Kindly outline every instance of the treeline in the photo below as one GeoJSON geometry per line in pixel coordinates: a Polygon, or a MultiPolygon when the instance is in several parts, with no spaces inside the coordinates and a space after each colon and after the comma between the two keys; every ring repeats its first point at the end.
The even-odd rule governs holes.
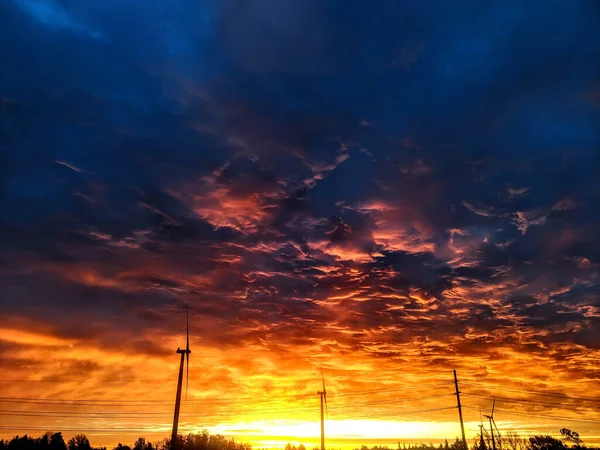
{"type": "MultiPolygon", "coordinates": [[[[491,435],[487,434],[483,436],[477,435],[474,439],[470,450],[568,450],[600,450],[591,447],[587,447],[577,432],[571,430],[563,427],[560,431],[561,438],[558,439],[548,435],[535,435],[528,438],[521,437],[517,432],[508,432],[500,434],[495,434],[493,442],[491,435]]],[[[406,444],[402,445],[398,442],[398,450],[465,450],[465,446],[461,440],[457,438],[451,445],[447,442],[438,445],[428,444],[406,444]]],[[[353,450],[397,450],[394,448],[390,448],[386,446],[378,446],[368,447],[364,445],[359,449],[353,450]]]]}
{"type": "MultiPolygon", "coordinates": [[[[514,450],[596,450],[586,446],[577,432],[564,428],[560,430],[561,436],[560,440],[548,435],[537,435],[526,438],[520,437],[517,433],[509,432],[494,436],[493,443],[489,435],[476,437],[470,449],[465,449],[462,441],[457,438],[454,442],[436,445],[430,444],[416,444],[402,445],[398,443],[397,450],[492,450],[514,450]]],[[[61,432],[53,433],[49,432],[36,438],[27,435],[15,436],[9,440],[0,439],[0,450],[109,450],[105,447],[92,447],[88,438],[83,433],[74,436],[66,442],[61,432]]],[[[227,438],[221,435],[211,435],[206,431],[199,433],[180,436],[175,446],[176,450],[252,450],[251,445],[237,442],[231,438],[227,438]]],[[[140,436],[131,446],[120,443],[111,450],[172,450],[171,439],[165,439],[153,443],[140,436]]],[[[359,450],[396,450],[387,446],[376,446],[370,447],[363,445],[359,450]]],[[[284,450],[306,450],[303,445],[296,446],[289,443],[284,450]]]]}
{"type": "Polygon", "coordinates": [[[475,440],[472,450],[493,450],[494,446],[497,450],[565,450],[568,448],[579,450],[594,450],[593,448],[587,447],[577,432],[563,427],[560,431],[561,438],[560,439],[547,435],[535,435],[525,439],[515,432],[507,432],[495,435],[493,442],[490,435],[478,436],[475,440]]]}
{"type": "Polygon", "coordinates": [[[377,446],[369,447],[364,445],[359,448],[361,449],[353,449],[356,450],[464,450],[464,446],[462,442],[457,438],[453,443],[449,445],[447,439],[444,444],[437,444],[439,445],[421,443],[417,444],[402,444],[398,443],[397,449],[386,446],[377,446]]]}
{"type": "MultiPolygon", "coordinates": [[[[9,440],[0,439],[0,450],[107,450],[107,447],[92,447],[88,438],[83,434],[74,435],[66,444],[61,432],[53,433],[49,432],[37,438],[26,435],[16,436],[9,440]]],[[[233,439],[227,438],[221,435],[210,435],[206,430],[200,433],[181,436],[175,446],[179,450],[251,450],[251,445],[237,442],[233,439]]],[[[172,450],[171,439],[166,439],[153,443],[140,436],[131,446],[120,443],[111,450],[172,450]]]]}

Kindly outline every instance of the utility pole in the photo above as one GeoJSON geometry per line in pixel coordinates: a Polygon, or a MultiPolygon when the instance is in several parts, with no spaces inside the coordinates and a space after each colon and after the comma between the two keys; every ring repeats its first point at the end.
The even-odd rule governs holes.
{"type": "MultiPolygon", "coordinates": [[[[179,448],[178,435],[178,426],[180,411],[183,375],[184,363],[188,371],[187,379],[189,375],[189,356],[191,352],[189,348],[189,326],[187,304],[186,306],[186,348],[183,350],[177,347],[176,353],[181,355],[180,361],[175,406],[171,442],[171,450],[176,450],[179,448]]],[[[186,398],[187,396],[187,387],[188,383],[186,378],[186,398]]]]}
{"type": "Polygon", "coordinates": [[[323,391],[319,391],[318,393],[320,396],[320,401],[321,423],[321,450],[325,450],[325,441],[324,420],[324,400],[325,392],[323,391]]]}
{"type": "Polygon", "coordinates": [[[182,386],[184,359],[186,351],[178,348],[176,352],[181,354],[181,358],[178,379],[176,398],[174,415],[172,432],[171,445],[171,449],[174,450],[178,448],[177,442],[178,432],[178,424],[180,412],[182,386]]]}
{"type": "Polygon", "coordinates": [[[325,450],[325,430],[324,423],[325,419],[324,414],[324,406],[328,414],[327,399],[327,392],[325,387],[324,376],[321,368],[322,382],[322,391],[318,391],[317,393],[320,397],[320,402],[321,424],[321,450],[325,450]]]}
{"type": "Polygon", "coordinates": [[[492,445],[492,450],[496,450],[495,440],[494,436],[494,432],[492,424],[492,420],[493,420],[491,416],[488,416],[490,424],[491,439],[492,445]]]}
{"type": "Polygon", "coordinates": [[[460,393],[458,385],[457,374],[455,369],[453,370],[454,378],[455,390],[455,394],[457,398],[457,405],[458,409],[461,428],[463,445],[464,445],[464,450],[468,450],[465,433],[463,419],[461,402],[460,401],[460,393]]]}

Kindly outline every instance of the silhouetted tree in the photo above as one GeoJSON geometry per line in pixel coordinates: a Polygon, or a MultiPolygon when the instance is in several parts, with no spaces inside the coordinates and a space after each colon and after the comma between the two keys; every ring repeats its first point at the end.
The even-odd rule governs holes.
{"type": "MultiPolygon", "coordinates": [[[[26,435],[21,437],[17,436],[13,437],[10,441],[0,440],[0,450],[106,450],[106,447],[98,448],[91,447],[89,440],[85,435],[81,434],[77,435],[70,439],[66,446],[61,433],[48,433],[38,438],[33,438],[26,435]]],[[[251,450],[251,446],[247,444],[239,443],[232,439],[226,438],[220,435],[210,435],[206,430],[198,434],[190,434],[184,437],[179,436],[179,441],[182,447],[177,450],[251,450]]],[[[154,445],[141,436],[135,442],[133,448],[128,445],[119,444],[112,450],[171,450],[171,443],[169,439],[164,439],[154,445]]],[[[295,450],[305,450],[304,447],[299,447],[295,450]]]]}
{"type": "Polygon", "coordinates": [[[527,448],[529,450],[559,450],[567,448],[562,441],[551,436],[547,435],[537,435],[529,438],[529,442],[527,448]]]}
{"type": "Polygon", "coordinates": [[[127,445],[123,445],[119,442],[117,446],[112,449],[115,450],[132,450],[130,449],[132,448],[127,445]]]}
{"type": "Polygon", "coordinates": [[[35,450],[49,450],[50,444],[50,440],[51,432],[50,434],[49,432],[44,435],[34,440],[34,446],[35,450]]]}
{"type": "Polygon", "coordinates": [[[581,439],[578,432],[566,428],[562,428],[560,431],[562,438],[563,442],[571,442],[574,448],[581,448],[586,447],[584,443],[581,439]]]}
{"type": "MultiPolygon", "coordinates": [[[[236,440],[227,438],[221,435],[210,435],[205,429],[201,433],[195,434],[189,434],[185,436],[178,436],[179,444],[179,449],[184,450],[251,450],[251,446],[248,444],[234,442],[236,440]]],[[[154,446],[155,450],[171,450],[170,439],[165,439],[154,446]]]]}
{"type": "Polygon", "coordinates": [[[487,450],[487,446],[483,437],[481,434],[478,434],[474,440],[474,443],[472,447],[472,450],[487,450]]]}
{"type": "Polygon", "coordinates": [[[171,448],[171,444],[170,439],[166,438],[164,438],[164,439],[155,443],[154,446],[156,450],[170,450],[171,448]]]}
{"type": "Polygon", "coordinates": [[[133,450],[154,450],[154,449],[153,445],[149,442],[148,443],[144,437],[139,437],[135,442],[133,448],[133,450]]]}
{"type": "Polygon", "coordinates": [[[50,435],[49,444],[49,449],[52,450],[67,450],[67,449],[63,436],[61,432],[57,432],[50,435]]]}
{"type": "Polygon", "coordinates": [[[89,440],[84,434],[79,434],[72,437],[68,442],[67,446],[69,450],[92,450],[89,440]]]}
{"type": "Polygon", "coordinates": [[[35,440],[27,435],[26,434],[21,437],[15,436],[8,444],[8,450],[32,450],[35,446],[35,440]]]}
{"type": "Polygon", "coordinates": [[[210,436],[207,430],[203,430],[201,433],[191,434],[181,438],[183,445],[183,450],[207,450],[210,436]]]}
{"type": "Polygon", "coordinates": [[[61,432],[55,433],[49,432],[30,442],[33,446],[32,449],[39,450],[66,450],[66,446],[61,432]]]}
{"type": "Polygon", "coordinates": [[[502,434],[502,436],[497,436],[499,442],[501,447],[510,450],[526,450],[528,447],[528,440],[520,437],[518,433],[509,431],[502,434]]]}
{"type": "Polygon", "coordinates": [[[457,437],[454,442],[450,445],[450,450],[467,450],[462,440],[461,440],[457,437]]]}

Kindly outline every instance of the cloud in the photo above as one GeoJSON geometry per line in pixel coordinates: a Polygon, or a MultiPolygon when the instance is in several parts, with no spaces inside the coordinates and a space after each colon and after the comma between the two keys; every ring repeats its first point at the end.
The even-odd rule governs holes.
{"type": "Polygon", "coordinates": [[[514,198],[522,196],[526,194],[529,190],[529,188],[527,187],[515,188],[509,187],[508,190],[509,197],[514,198]]]}
{"type": "Polygon", "coordinates": [[[102,32],[89,28],[82,23],[71,16],[65,6],[53,0],[11,0],[20,8],[41,24],[51,28],[66,29],[74,32],[83,34],[94,39],[100,39],[104,36],[102,32]]]}
{"type": "Polygon", "coordinates": [[[517,211],[514,221],[515,226],[520,230],[522,234],[526,233],[528,228],[534,225],[543,225],[546,221],[546,216],[542,213],[534,211],[525,212],[517,211]]]}
{"type": "MultiPolygon", "coordinates": [[[[419,385],[447,377],[448,367],[456,367],[464,381],[493,383],[492,396],[503,387],[564,392],[585,386],[590,395],[597,395],[598,276],[598,109],[579,99],[598,87],[590,64],[600,52],[592,15],[572,1],[542,13],[529,4],[505,4],[468,10],[415,3],[352,4],[340,10],[311,1],[293,6],[271,1],[185,2],[135,5],[110,1],[69,2],[24,0],[11,3],[0,20],[0,58],[5,62],[0,107],[0,301],[3,314],[0,347],[8,379],[46,378],[42,381],[1,384],[7,396],[68,397],[79,379],[91,397],[172,400],[165,392],[178,369],[174,350],[184,342],[182,304],[189,305],[193,353],[190,377],[191,398],[224,401],[206,421],[208,427],[227,421],[256,421],[259,413],[235,402],[241,397],[262,398],[299,420],[309,420],[277,397],[297,394],[300,407],[313,399],[318,367],[323,367],[341,411],[372,414],[344,393],[371,390],[374,401],[389,399],[389,390],[414,383],[416,396],[433,390],[419,385]]],[[[398,415],[397,405],[383,404],[376,411],[381,417],[398,415]]],[[[431,420],[445,421],[442,411],[431,420]]]]}

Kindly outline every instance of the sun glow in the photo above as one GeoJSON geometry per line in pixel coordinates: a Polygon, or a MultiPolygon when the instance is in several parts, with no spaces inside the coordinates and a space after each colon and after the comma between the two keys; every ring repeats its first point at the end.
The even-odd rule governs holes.
{"type": "MultiPolygon", "coordinates": [[[[325,425],[327,446],[331,448],[355,448],[361,446],[357,443],[389,445],[395,447],[398,442],[427,442],[451,439],[460,434],[460,430],[455,422],[371,420],[370,419],[344,420],[329,419],[325,425]]],[[[232,436],[251,443],[256,447],[263,448],[283,448],[287,442],[297,445],[302,444],[308,448],[319,445],[320,421],[304,421],[274,420],[272,421],[249,421],[218,425],[210,428],[211,432],[232,436]]],[[[478,423],[474,422],[469,422],[464,425],[470,431],[476,431],[478,423]]]]}

